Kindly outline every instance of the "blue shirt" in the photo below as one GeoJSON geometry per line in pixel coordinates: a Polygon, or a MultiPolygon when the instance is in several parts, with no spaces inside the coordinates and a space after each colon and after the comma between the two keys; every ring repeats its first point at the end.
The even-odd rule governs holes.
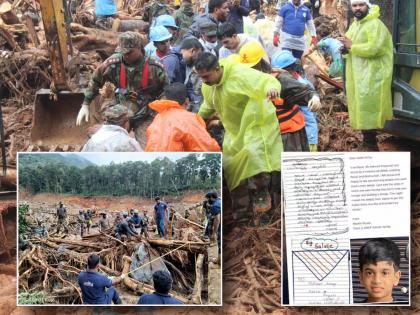
{"type": "Polygon", "coordinates": [[[282,31],[292,35],[300,37],[304,35],[305,27],[306,22],[312,19],[310,11],[305,5],[302,5],[297,8],[291,3],[288,3],[282,7],[278,12],[279,16],[283,17],[283,27],[282,31]]]}
{"type": "Polygon", "coordinates": [[[184,83],[186,75],[186,69],[185,64],[183,61],[182,55],[180,51],[180,46],[175,46],[169,54],[161,59],[161,63],[163,64],[168,76],[170,83],[176,83],[174,82],[184,83]]]}
{"type": "Polygon", "coordinates": [[[168,294],[162,294],[155,292],[152,294],[145,294],[140,297],[137,304],[156,304],[160,305],[167,304],[183,304],[182,302],[172,297],[168,294]]]}
{"type": "Polygon", "coordinates": [[[117,12],[117,7],[114,0],[95,0],[95,15],[98,16],[108,16],[115,15],[117,12]]]}
{"type": "Polygon", "coordinates": [[[78,279],[78,283],[82,291],[83,299],[84,304],[107,304],[107,296],[105,288],[108,288],[112,286],[112,280],[109,278],[97,272],[84,271],[79,274],[78,279]]]}
{"type": "Polygon", "coordinates": [[[134,223],[134,225],[139,225],[141,222],[141,218],[138,214],[134,214],[130,219],[130,221],[134,223]]]}
{"type": "Polygon", "coordinates": [[[340,50],[342,46],[341,42],[336,39],[328,37],[326,37],[319,41],[318,45],[317,45],[322,53],[324,53],[328,54],[332,57],[333,61],[337,60],[341,60],[342,58],[340,50]]]}
{"type": "Polygon", "coordinates": [[[160,203],[155,205],[154,210],[155,210],[156,216],[158,219],[162,219],[165,218],[165,210],[167,209],[167,205],[165,203],[161,202],[160,203]]]}
{"type": "Polygon", "coordinates": [[[219,198],[217,198],[213,203],[210,211],[212,215],[215,215],[220,214],[221,210],[221,199],[219,198]]]}

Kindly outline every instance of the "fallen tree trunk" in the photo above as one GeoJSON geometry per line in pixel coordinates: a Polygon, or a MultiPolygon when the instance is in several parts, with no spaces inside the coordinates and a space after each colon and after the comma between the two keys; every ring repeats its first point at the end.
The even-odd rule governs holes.
{"type": "MultiPolygon", "coordinates": [[[[127,276],[126,276],[123,281],[124,285],[137,294],[151,294],[155,291],[153,287],[153,286],[143,283],[140,282],[134,279],[127,276]]],[[[130,265],[132,261],[130,257],[126,256],[123,256],[123,269],[122,273],[124,274],[128,274],[129,273],[130,265]]],[[[184,297],[185,296],[180,295],[173,291],[170,291],[171,296],[179,300],[183,303],[185,304],[189,304],[189,302],[188,298],[184,297]]]]}
{"type": "Polygon", "coordinates": [[[153,239],[149,239],[148,241],[150,245],[154,246],[165,247],[170,248],[170,249],[178,247],[182,245],[186,245],[180,250],[185,250],[193,252],[206,252],[206,247],[210,244],[207,242],[193,242],[178,240],[153,239]]]}
{"type": "Polygon", "coordinates": [[[195,270],[196,277],[193,291],[191,299],[192,303],[197,304],[202,304],[201,296],[203,281],[203,268],[204,256],[203,254],[199,254],[196,261],[195,270]]]}
{"type": "Polygon", "coordinates": [[[71,245],[88,247],[93,248],[99,250],[104,249],[104,248],[103,244],[102,246],[94,243],[79,241],[70,240],[66,239],[58,238],[48,237],[48,240],[53,242],[56,243],[62,243],[71,245]]]}

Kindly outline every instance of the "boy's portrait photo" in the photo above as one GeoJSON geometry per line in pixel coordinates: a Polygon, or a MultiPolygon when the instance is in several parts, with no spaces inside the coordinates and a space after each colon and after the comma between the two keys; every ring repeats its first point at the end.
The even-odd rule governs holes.
{"type": "Polygon", "coordinates": [[[391,304],[408,304],[409,300],[409,279],[408,252],[407,248],[408,244],[408,238],[377,238],[366,240],[352,240],[351,243],[352,252],[353,296],[354,303],[391,304]]]}

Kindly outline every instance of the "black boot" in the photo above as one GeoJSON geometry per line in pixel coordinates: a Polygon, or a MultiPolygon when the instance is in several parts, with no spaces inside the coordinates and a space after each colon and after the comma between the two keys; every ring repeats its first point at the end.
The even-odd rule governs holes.
{"type": "Polygon", "coordinates": [[[376,130],[363,130],[362,132],[363,136],[363,140],[362,147],[367,151],[379,151],[379,148],[378,148],[376,136],[377,134],[376,130]]]}

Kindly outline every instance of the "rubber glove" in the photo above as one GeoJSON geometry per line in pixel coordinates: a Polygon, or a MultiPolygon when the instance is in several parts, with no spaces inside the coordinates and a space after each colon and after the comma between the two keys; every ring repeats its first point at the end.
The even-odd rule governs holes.
{"type": "Polygon", "coordinates": [[[311,43],[312,45],[316,46],[318,42],[316,37],[314,36],[312,36],[311,43]]]}
{"type": "Polygon", "coordinates": [[[277,34],[275,34],[273,38],[273,45],[277,47],[279,44],[279,35],[277,34]]]}
{"type": "Polygon", "coordinates": [[[313,96],[309,102],[308,103],[308,107],[310,111],[315,112],[316,112],[322,107],[319,96],[317,95],[313,95],[313,96]]]}
{"type": "Polygon", "coordinates": [[[76,126],[80,126],[82,123],[82,122],[84,118],[87,123],[89,119],[89,105],[85,103],[83,103],[81,108],[78,113],[78,115],[76,121],[76,126]]]}
{"type": "Polygon", "coordinates": [[[320,4],[319,0],[317,0],[314,5],[315,8],[318,8],[320,4]]]}

